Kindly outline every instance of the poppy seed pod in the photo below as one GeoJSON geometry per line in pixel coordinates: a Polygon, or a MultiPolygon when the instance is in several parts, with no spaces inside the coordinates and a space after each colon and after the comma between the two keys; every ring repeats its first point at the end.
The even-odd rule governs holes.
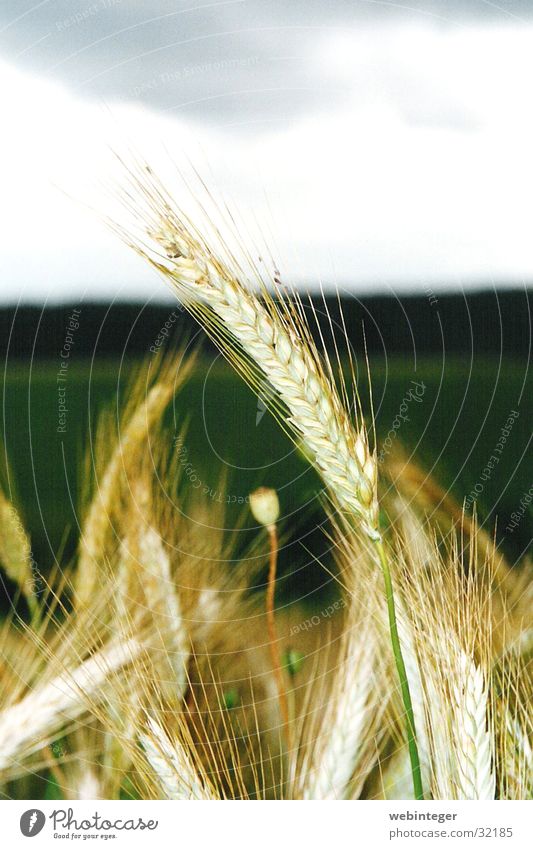
{"type": "Polygon", "coordinates": [[[261,487],[250,494],[250,506],[252,514],[257,521],[268,528],[276,524],[279,517],[280,509],[279,501],[277,493],[274,489],[261,487]]]}

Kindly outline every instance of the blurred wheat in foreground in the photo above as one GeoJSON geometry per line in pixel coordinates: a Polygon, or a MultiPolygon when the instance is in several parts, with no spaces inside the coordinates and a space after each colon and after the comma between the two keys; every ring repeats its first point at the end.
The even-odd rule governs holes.
{"type": "Polygon", "coordinates": [[[259,530],[248,512],[232,528],[219,502],[194,494],[164,414],[172,399],[184,442],[189,411],[180,407],[180,393],[194,362],[180,353],[156,370],[146,367],[131,390],[120,422],[103,416],[85,473],[86,493],[77,558],[45,578],[37,573],[19,510],[0,492],[0,561],[13,595],[12,612],[1,625],[0,776],[4,797],[39,798],[51,787],[60,798],[261,799],[413,799],[412,764],[405,707],[390,638],[390,608],[382,591],[376,545],[382,546],[394,589],[395,623],[410,697],[422,788],[427,799],[527,799],[533,795],[532,570],[527,562],[510,567],[491,541],[417,466],[391,454],[378,480],[375,446],[367,432],[356,386],[315,345],[300,300],[278,290],[274,281],[248,281],[232,253],[221,243],[218,252],[178,210],[149,170],[139,169],[124,192],[138,232],[120,229],[131,245],[157,267],[254,390],[270,381],[272,411],[302,448],[325,482],[324,533],[329,536],[328,557],[314,566],[335,576],[336,595],[326,610],[310,611],[309,601],[274,606],[278,542],[291,534],[284,522],[283,499],[263,488],[251,500],[259,530]]]}

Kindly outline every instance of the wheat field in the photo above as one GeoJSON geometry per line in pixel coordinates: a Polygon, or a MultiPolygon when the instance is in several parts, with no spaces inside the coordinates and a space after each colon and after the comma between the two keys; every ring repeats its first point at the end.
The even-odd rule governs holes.
{"type": "MultiPolygon", "coordinates": [[[[121,197],[128,222],[113,226],[130,246],[162,274],[181,301],[220,348],[227,361],[258,394],[321,477],[324,547],[314,555],[315,569],[333,578],[335,590],[326,606],[314,609],[303,599],[279,603],[277,558],[294,531],[282,497],[267,480],[245,500],[238,522],[225,517],[224,502],[205,498],[192,484],[183,449],[192,423],[178,402],[194,370],[196,357],[187,350],[142,368],[130,388],[124,411],[103,414],[84,467],[85,494],[77,555],[45,577],[34,567],[29,534],[13,501],[0,492],[0,564],[16,591],[11,613],[1,625],[0,776],[4,798],[39,798],[45,787],[64,799],[528,799],[533,795],[533,642],[531,562],[510,565],[487,532],[414,460],[396,449],[379,458],[370,397],[363,399],[342,354],[332,360],[314,340],[311,320],[299,296],[237,257],[220,235],[186,218],[150,169],[136,166],[127,172],[121,197]],[[179,430],[172,430],[164,413],[172,405],[179,430]]],[[[218,492],[227,492],[228,480],[221,462],[218,492]]]]}

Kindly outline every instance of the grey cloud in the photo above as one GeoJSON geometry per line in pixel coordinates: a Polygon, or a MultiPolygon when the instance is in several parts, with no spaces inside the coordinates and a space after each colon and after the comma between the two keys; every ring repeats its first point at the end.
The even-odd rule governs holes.
{"type": "Polygon", "coordinates": [[[318,40],[335,29],[410,20],[429,20],[443,26],[475,19],[499,21],[533,17],[532,0],[510,0],[496,4],[474,0],[410,0],[408,9],[392,3],[348,0],[241,0],[198,3],[194,8],[192,0],[159,0],[149,3],[133,0],[65,0],[36,3],[32,0],[4,0],[0,12],[0,37],[5,57],[46,77],[57,78],[85,97],[137,101],[171,114],[180,114],[200,122],[251,124],[287,122],[302,114],[334,107],[346,94],[317,62],[313,52],[318,40]]]}
{"type": "Polygon", "coordinates": [[[2,5],[4,56],[40,74],[61,80],[86,97],[140,101],[154,108],[220,123],[288,120],[319,105],[332,105],[340,95],[310,59],[319,31],[335,25],[336,15],[324,16],[322,4],[311,2],[304,15],[300,3],[288,8],[277,2],[217,2],[191,10],[190,2],[161,2],[148,5],[117,0],[44,3],[22,17],[31,5],[8,2],[2,5]]]}

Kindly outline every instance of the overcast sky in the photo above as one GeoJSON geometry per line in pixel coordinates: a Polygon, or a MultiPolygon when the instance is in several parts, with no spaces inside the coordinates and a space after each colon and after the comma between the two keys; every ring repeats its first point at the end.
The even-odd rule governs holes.
{"type": "Polygon", "coordinates": [[[105,210],[99,181],[114,179],[107,148],[132,144],[157,164],[168,155],[179,163],[188,159],[251,227],[261,229],[285,276],[312,285],[319,281],[355,291],[478,286],[482,283],[519,284],[533,279],[532,199],[533,195],[533,1],[411,0],[406,4],[368,0],[222,0],[204,3],[184,0],[2,0],[0,7],[1,206],[0,299],[41,301],[95,297],[165,297],[165,287],[107,232],[97,216],[82,206],[86,200],[105,210]]]}

